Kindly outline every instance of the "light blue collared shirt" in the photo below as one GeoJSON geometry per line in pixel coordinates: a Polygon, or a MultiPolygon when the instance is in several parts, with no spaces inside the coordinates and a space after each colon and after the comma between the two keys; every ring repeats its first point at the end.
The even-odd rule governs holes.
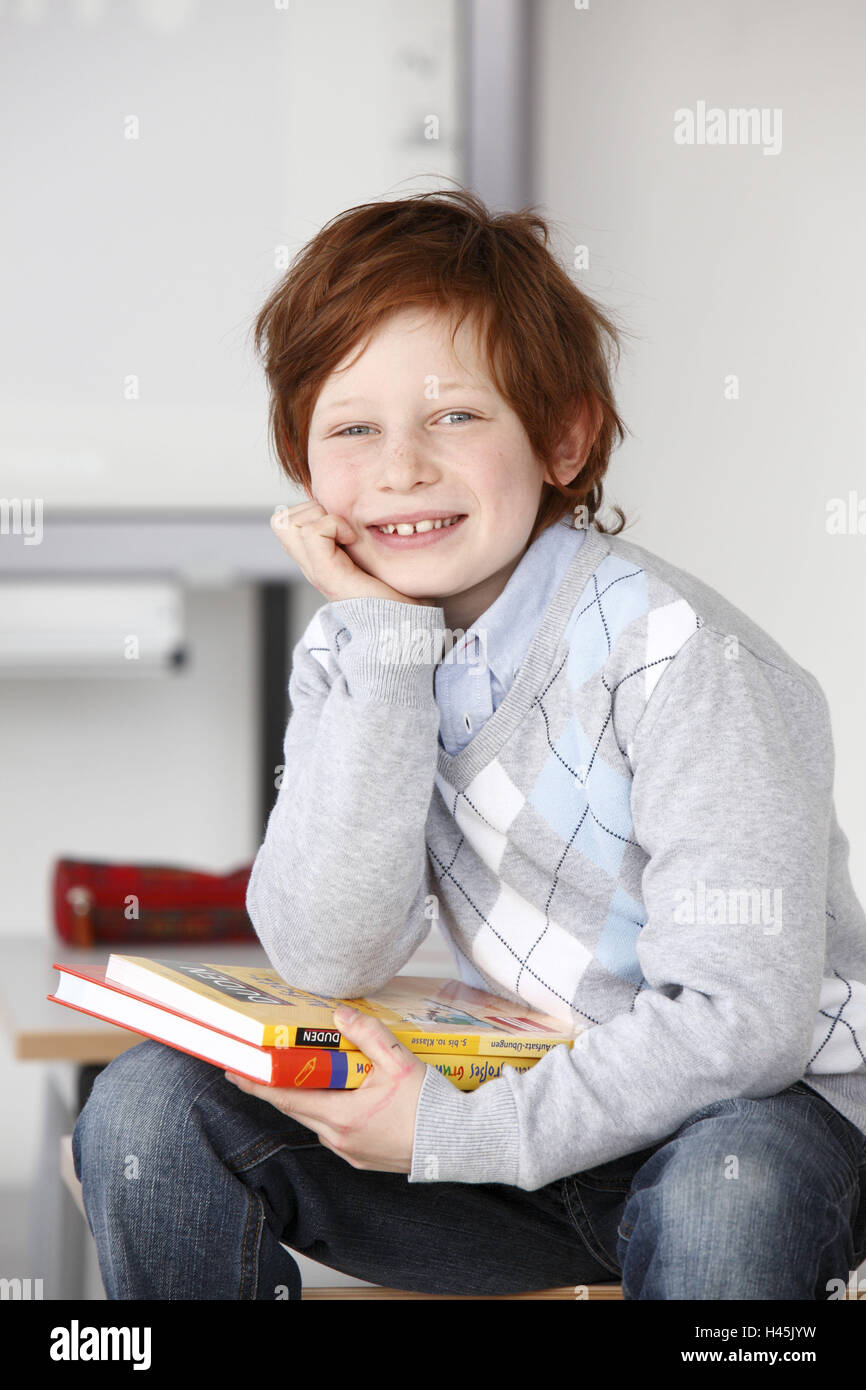
{"type": "Polygon", "coordinates": [[[586,531],[573,527],[571,514],[545,528],[524,554],[500,595],[455,644],[453,651],[441,661],[434,672],[434,693],[440,712],[439,741],[448,754],[454,757],[474,738],[504,698],[538,628],[570,564],[586,536],[586,531]]]}

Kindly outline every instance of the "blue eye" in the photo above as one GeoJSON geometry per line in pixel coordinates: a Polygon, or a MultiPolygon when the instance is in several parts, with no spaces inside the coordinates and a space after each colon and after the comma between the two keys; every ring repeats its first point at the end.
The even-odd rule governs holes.
{"type": "MultiPolygon", "coordinates": [[[[351,433],[356,430],[369,431],[371,427],[367,426],[357,425],[348,427],[338,432],[337,437],[360,437],[351,433]]],[[[478,418],[472,412],[455,410],[447,412],[445,416],[440,418],[445,419],[454,416],[463,416],[469,419],[473,419],[478,418]]]]}

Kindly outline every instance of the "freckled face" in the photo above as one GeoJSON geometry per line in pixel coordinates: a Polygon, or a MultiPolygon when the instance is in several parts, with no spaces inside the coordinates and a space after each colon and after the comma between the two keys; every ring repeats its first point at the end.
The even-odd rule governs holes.
{"type": "Polygon", "coordinates": [[[322,387],[311,419],[308,452],[313,497],[328,511],[346,517],[360,537],[345,549],[356,565],[410,597],[435,603],[472,596],[479,613],[498,595],[523,553],[537,514],[545,471],[533,452],[519,417],[497,391],[476,342],[470,319],[462,324],[451,349],[449,317],[412,307],[395,313],[382,324],[351,367],[349,354],[322,387]],[[459,518],[459,522],[407,537],[381,535],[375,525],[404,519],[459,518]]]}

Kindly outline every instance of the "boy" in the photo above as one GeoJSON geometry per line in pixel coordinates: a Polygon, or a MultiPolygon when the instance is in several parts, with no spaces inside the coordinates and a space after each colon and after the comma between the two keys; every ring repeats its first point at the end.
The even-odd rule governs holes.
{"type": "Polygon", "coordinates": [[[325,599],[294,651],[283,781],[249,880],[248,911],[272,963],[291,983],[350,998],[375,989],[406,964],[437,918],[463,980],[589,1026],[576,1044],[464,1094],[366,1016],[336,1020],[375,1064],[356,1093],[273,1092],[153,1042],[128,1050],[100,1075],[75,1131],[75,1160],[109,1298],[299,1298],[300,1278],[285,1245],[365,1280],[427,1292],[493,1294],[622,1278],[625,1299],[822,1299],[866,1257],[866,919],[850,885],[847,842],[835,819],[830,715],[820,685],[751,620],[699,580],[599,526],[602,480],[620,425],[604,352],[615,330],[550,256],[544,223],[531,212],[493,217],[463,190],[349,209],[314,238],[262,309],[255,326],[271,389],[271,426],[280,464],[310,500],[275,514],[272,529],[325,599]],[[142,1179],[124,1183],[122,1154],[137,1152],[142,1179]]]}

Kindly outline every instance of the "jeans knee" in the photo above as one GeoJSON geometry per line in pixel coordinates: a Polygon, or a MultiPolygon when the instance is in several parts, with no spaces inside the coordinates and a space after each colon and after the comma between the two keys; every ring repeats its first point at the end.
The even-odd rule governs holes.
{"type": "Polygon", "coordinates": [[[623,1268],[626,1297],[814,1298],[830,1276],[840,1273],[853,1254],[848,1220],[853,1178],[848,1157],[831,1142],[826,1126],[801,1104],[782,1115],[782,1107],[731,1101],[682,1129],[637,1171],[618,1229],[617,1256],[623,1268]]]}
{"type": "Polygon", "coordinates": [[[796,1190],[790,1172],[776,1166],[765,1153],[738,1152],[736,1143],[707,1146],[675,1147],[655,1155],[639,1174],[623,1212],[617,1235],[628,1243],[638,1222],[655,1230],[658,1239],[673,1240],[682,1248],[704,1244],[708,1239],[733,1251],[750,1248],[763,1232],[779,1232],[792,1222],[792,1199],[796,1190]]]}
{"type": "Polygon", "coordinates": [[[170,1122],[180,1120],[187,1114],[196,1091],[214,1075],[214,1069],[200,1060],[158,1042],[148,1040],[123,1052],[96,1076],[91,1092],[76,1122],[72,1144],[75,1172],[82,1184],[97,1173],[102,1177],[120,1171],[128,1177],[135,1167],[137,1154],[146,1151],[152,1155],[160,1151],[160,1134],[164,1137],[170,1122]]]}

